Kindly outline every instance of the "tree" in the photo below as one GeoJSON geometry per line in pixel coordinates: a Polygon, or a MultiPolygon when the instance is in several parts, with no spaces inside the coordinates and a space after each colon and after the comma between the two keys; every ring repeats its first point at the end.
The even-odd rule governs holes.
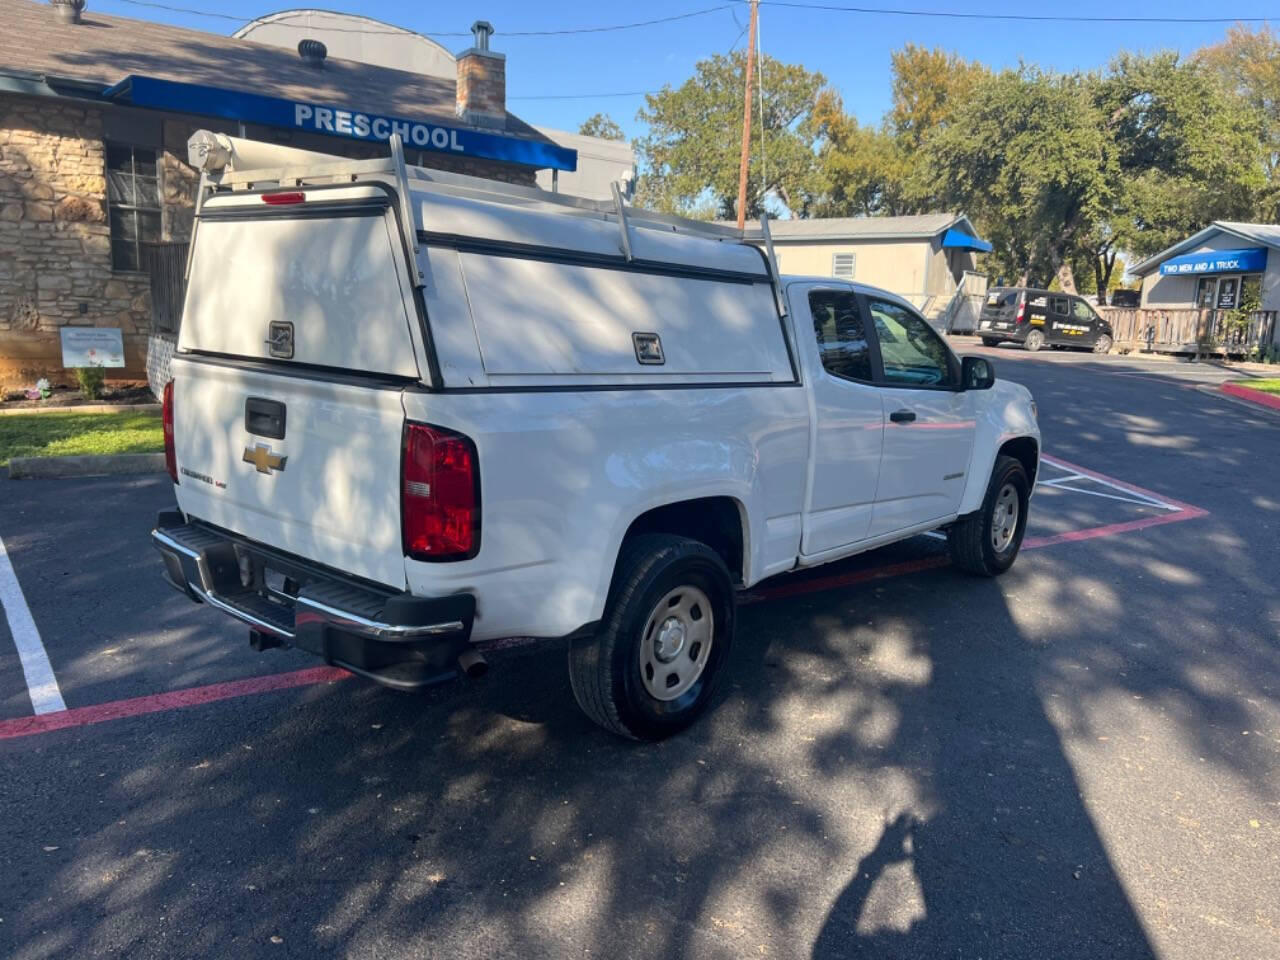
{"type": "Polygon", "coordinates": [[[1254,31],[1240,25],[1229,29],[1224,42],[1200,50],[1196,58],[1216,75],[1226,88],[1248,103],[1256,113],[1259,127],[1259,152],[1266,182],[1256,205],[1256,219],[1268,222],[1280,222],[1280,37],[1269,25],[1254,31]]]}
{"type": "Polygon", "coordinates": [[[581,124],[578,131],[580,135],[595,137],[607,140],[625,142],[626,138],[624,131],[608,114],[599,112],[594,114],[581,124]]]}
{"type": "Polygon", "coordinates": [[[951,207],[975,214],[995,248],[995,265],[1025,279],[1054,274],[1065,291],[1076,290],[1070,258],[1111,207],[1115,155],[1090,91],[1095,79],[1082,74],[1058,75],[1023,66],[980,80],[955,112],[951,122],[924,137],[921,158],[933,193],[951,207]]]}
{"type": "MultiPolygon", "coordinates": [[[[636,118],[648,126],[648,134],[635,142],[642,168],[636,203],[664,211],[689,215],[709,212],[727,220],[735,215],[742,132],[745,52],[739,50],[729,56],[717,55],[696,64],[694,76],[677,88],[667,87],[648,97],[636,118]]],[[[764,104],[752,127],[752,149],[748,172],[747,217],[757,217],[770,193],[794,215],[806,214],[818,186],[813,148],[816,134],[808,120],[825,78],[798,65],[786,64],[764,55],[761,76],[764,104]]]]}
{"type": "Polygon", "coordinates": [[[893,74],[892,105],[887,118],[887,126],[894,137],[910,152],[918,150],[926,136],[947,125],[979,82],[990,75],[985,65],[964,60],[939,48],[927,49],[909,43],[891,55],[891,66],[893,74]]]}
{"type": "Polygon", "coordinates": [[[829,90],[819,94],[811,119],[819,143],[817,161],[822,193],[812,207],[816,216],[854,216],[897,215],[913,212],[906,194],[910,163],[892,136],[884,130],[858,124],[857,119],[845,112],[839,95],[829,90]]]}
{"type": "Polygon", "coordinates": [[[1141,257],[1158,252],[1216,219],[1249,218],[1265,181],[1260,159],[1258,114],[1200,62],[1181,59],[1176,53],[1166,52],[1148,56],[1121,54],[1096,88],[1096,103],[1113,146],[1116,160],[1113,210],[1107,220],[1110,232],[1141,257]]]}

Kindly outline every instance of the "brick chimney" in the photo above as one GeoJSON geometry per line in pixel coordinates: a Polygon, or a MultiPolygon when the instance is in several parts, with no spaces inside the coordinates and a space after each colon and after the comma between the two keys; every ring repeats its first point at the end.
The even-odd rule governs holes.
{"type": "Polygon", "coordinates": [[[494,30],[490,22],[477,20],[472,26],[475,45],[457,55],[456,115],[470,125],[501,129],[505,127],[506,117],[505,92],[505,55],[489,50],[489,39],[494,30]]]}

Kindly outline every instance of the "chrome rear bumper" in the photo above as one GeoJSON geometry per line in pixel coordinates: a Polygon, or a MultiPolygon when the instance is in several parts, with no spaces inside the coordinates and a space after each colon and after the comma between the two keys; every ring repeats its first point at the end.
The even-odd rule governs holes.
{"type": "Polygon", "coordinates": [[[162,513],[151,537],[164,562],[166,579],[179,591],[236,619],[268,639],[254,646],[294,646],[395,687],[419,687],[438,679],[435,674],[403,669],[415,665],[438,672],[453,671],[458,656],[468,648],[475,608],[475,597],[466,594],[440,598],[421,598],[352,581],[294,557],[198,522],[188,523],[176,512],[162,513]],[[284,589],[271,586],[268,574],[284,578],[284,589]]]}

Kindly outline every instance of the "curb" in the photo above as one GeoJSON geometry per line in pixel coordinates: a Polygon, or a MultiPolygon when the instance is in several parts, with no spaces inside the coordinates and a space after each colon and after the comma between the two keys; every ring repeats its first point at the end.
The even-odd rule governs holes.
{"type": "Polygon", "coordinates": [[[1223,383],[1220,387],[1221,392],[1226,394],[1269,409],[1280,411],[1280,396],[1270,394],[1241,385],[1229,383],[1223,383]]]}
{"type": "Polygon", "coordinates": [[[11,479],[33,479],[85,477],[161,473],[165,471],[165,454],[153,453],[110,455],[89,455],[54,457],[13,457],[9,463],[9,474],[11,479]]]}
{"type": "Polygon", "coordinates": [[[1280,418],[1280,410],[1243,398],[1237,397],[1214,386],[1202,384],[1196,386],[1195,390],[1203,395],[1248,409],[1254,412],[1280,418]]]}
{"type": "Polygon", "coordinates": [[[66,406],[27,408],[0,409],[0,415],[50,414],[113,413],[119,412],[152,413],[158,414],[162,412],[162,405],[158,403],[148,403],[144,404],[89,404],[66,406]]]}

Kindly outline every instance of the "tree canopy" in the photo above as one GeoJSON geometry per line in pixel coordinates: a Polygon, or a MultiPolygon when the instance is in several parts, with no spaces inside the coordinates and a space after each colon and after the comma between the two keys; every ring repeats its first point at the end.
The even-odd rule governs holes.
{"type": "Polygon", "coordinates": [[[578,132],[580,135],[596,137],[607,140],[625,142],[626,136],[620,125],[608,114],[597,112],[580,124],[578,132]]]}
{"type": "MultiPolygon", "coordinates": [[[[1100,71],[1059,73],[1027,65],[998,72],[945,51],[908,45],[892,54],[892,104],[879,122],[859,121],[819,73],[763,57],[764,109],[753,121],[746,215],[753,218],[768,204],[798,217],[899,215],[943,210],[966,213],[995,248],[987,257],[988,271],[1045,285],[1055,278],[1061,286],[1100,289],[1113,287],[1122,253],[1144,258],[1218,219],[1280,220],[1280,38],[1269,28],[1233,27],[1223,41],[1187,58],[1174,53],[1122,54],[1100,71]]],[[[649,96],[637,116],[649,129],[636,143],[642,170],[637,202],[670,212],[706,217],[734,217],[738,181],[745,57],[742,51],[701,61],[687,82],[649,96]]]]}
{"type": "MultiPolygon", "coordinates": [[[[669,86],[648,97],[637,118],[648,126],[648,134],[635,143],[642,166],[637,202],[668,212],[730,218],[736,214],[745,84],[745,53],[739,50],[731,55],[716,55],[697,64],[694,75],[677,89],[669,86]]],[[[817,187],[814,147],[815,133],[807,122],[825,78],[800,66],[782,63],[766,55],[762,59],[763,111],[756,101],[752,126],[752,148],[748,174],[747,217],[758,217],[769,194],[795,216],[807,214],[817,187]]]]}

